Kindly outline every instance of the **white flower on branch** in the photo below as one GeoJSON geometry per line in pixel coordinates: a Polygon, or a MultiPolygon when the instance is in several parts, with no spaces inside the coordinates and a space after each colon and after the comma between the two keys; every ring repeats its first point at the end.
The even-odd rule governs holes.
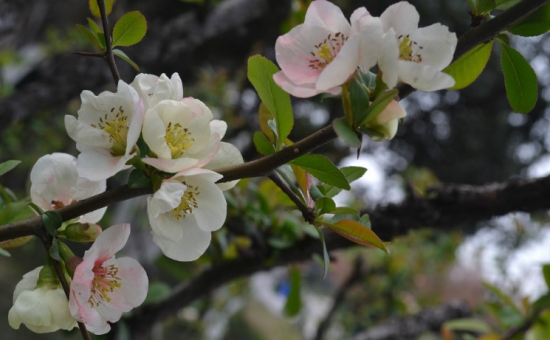
{"type": "Polygon", "coordinates": [[[211,240],[211,232],[219,230],[225,221],[227,213],[227,204],[221,189],[214,183],[223,176],[212,171],[198,168],[193,168],[181,172],[162,182],[160,189],[152,196],[148,197],[148,215],[153,235],[153,240],[162,250],[167,257],[180,261],[193,261],[200,257],[207,249],[211,240]]]}
{"type": "Polygon", "coordinates": [[[137,92],[143,102],[145,110],[147,110],[163,100],[179,100],[183,98],[183,87],[182,82],[178,73],[175,73],[169,78],[163,73],[160,77],[149,74],[138,74],[135,78],[131,85],[137,92]]]}
{"type": "Polygon", "coordinates": [[[78,112],[78,119],[70,115],[65,115],[65,126],[70,137],[77,142],[77,149],[82,153],[78,156],[77,167],[79,175],[94,181],[108,178],[120,171],[129,167],[126,162],[134,156],[137,151],[136,143],[139,137],[142,125],[144,112],[143,103],[134,88],[119,80],[117,93],[106,91],[96,96],[91,91],[83,91],[81,95],[82,105],[78,112]]]}

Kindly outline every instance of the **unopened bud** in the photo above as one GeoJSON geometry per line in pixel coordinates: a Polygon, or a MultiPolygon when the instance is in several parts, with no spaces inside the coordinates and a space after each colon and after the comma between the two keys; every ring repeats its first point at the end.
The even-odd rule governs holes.
{"type": "Polygon", "coordinates": [[[102,230],[100,226],[96,224],[84,223],[73,223],[66,226],[63,230],[58,233],[59,236],[68,240],[76,242],[92,242],[101,234],[102,230]]]}
{"type": "Polygon", "coordinates": [[[81,258],[76,256],[67,245],[62,242],[59,242],[59,252],[61,256],[61,257],[65,263],[65,267],[70,277],[72,278],[76,269],[76,267],[84,260],[81,258]]]}

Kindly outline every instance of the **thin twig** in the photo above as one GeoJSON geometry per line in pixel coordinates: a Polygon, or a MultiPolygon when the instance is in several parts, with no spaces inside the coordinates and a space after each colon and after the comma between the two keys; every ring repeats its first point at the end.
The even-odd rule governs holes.
{"type": "Polygon", "coordinates": [[[116,65],[112,49],[111,33],[106,12],[106,8],[104,0],[98,0],[97,2],[99,7],[103,26],[105,40],[106,46],[106,50],[103,57],[108,64],[115,82],[115,85],[118,85],[119,80],[121,79],[116,65]]]}
{"type": "Polygon", "coordinates": [[[513,339],[517,335],[524,333],[530,329],[532,325],[536,322],[539,317],[541,312],[545,310],[544,308],[538,308],[533,311],[520,325],[511,328],[500,337],[500,340],[509,340],[513,339]]]}
{"type": "Polygon", "coordinates": [[[275,184],[291,199],[301,212],[306,222],[313,224],[316,217],[314,210],[306,206],[296,194],[292,190],[281,178],[278,174],[273,171],[266,176],[275,184]]]}
{"type": "MultiPolygon", "coordinates": [[[[49,251],[52,245],[52,237],[47,233],[45,228],[41,228],[39,234],[37,235],[43,244],[54,268],[54,269],[63,289],[68,302],[70,298],[70,288],[67,282],[59,261],[58,261],[51,256],[49,251]]],[[[81,322],[77,322],[79,329],[84,340],[92,340],[86,328],[85,324],[81,322]]]]}

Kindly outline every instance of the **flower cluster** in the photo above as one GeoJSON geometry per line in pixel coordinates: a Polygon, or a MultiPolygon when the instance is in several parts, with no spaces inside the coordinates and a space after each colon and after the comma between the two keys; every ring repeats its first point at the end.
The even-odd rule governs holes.
{"type": "Polygon", "coordinates": [[[243,159],[238,149],[232,145],[221,141],[227,129],[226,122],[214,119],[211,110],[200,100],[190,97],[183,97],[183,87],[178,73],[169,78],[164,74],[159,77],[140,73],[130,85],[119,80],[117,93],[104,92],[96,96],[87,90],[81,94],[82,104],[77,117],[68,115],[64,118],[68,135],[77,142],[77,148],[80,152],[76,167],[80,176],[93,181],[106,179],[138,162],[148,169],[149,173],[162,180],[153,186],[159,189],[148,200],[148,214],[154,241],[168,257],[182,261],[196,260],[210,244],[211,232],[220,229],[226,218],[226,203],[222,191],[231,188],[235,183],[214,184],[222,177],[211,170],[222,167],[242,163],[243,159]],[[147,154],[141,155],[137,143],[140,135],[147,146],[147,154]]]}

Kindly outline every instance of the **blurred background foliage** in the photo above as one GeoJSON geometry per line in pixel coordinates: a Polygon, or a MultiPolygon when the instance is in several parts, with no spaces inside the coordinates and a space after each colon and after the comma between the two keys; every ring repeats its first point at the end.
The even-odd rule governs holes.
{"type": "MultiPolygon", "coordinates": [[[[519,324],[528,313],[529,302],[518,312],[480,283],[485,279],[500,288],[520,306],[523,296],[532,301],[545,292],[540,264],[550,260],[547,211],[535,215],[517,214],[490,221],[455,226],[454,231],[422,230],[391,241],[391,257],[372,249],[355,248],[334,253],[328,278],[322,279],[323,271],[319,259],[237,280],[184,308],[152,329],[151,339],[315,339],[321,321],[327,316],[342,287],[346,288],[324,335],[325,339],[359,339],[362,332],[391,318],[409,315],[459,299],[468,302],[463,316],[476,317],[500,332],[519,324]],[[300,282],[301,309],[295,316],[288,316],[290,299],[300,282]],[[354,274],[358,278],[347,287],[346,283],[354,274]],[[532,261],[517,262],[523,256],[532,261]]],[[[494,52],[482,76],[463,91],[417,92],[402,101],[408,114],[393,141],[380,143],[365,140],[359,161],[344,143],[334,142],[318,150],[336,162],[360,164],[370,169],[362,180],[355,183],[351,194],[340,198],[362,209],[403,199],[409,193],[424,197],[429,186],[439,183],[483,184],[502,181],[515,176],[535,177],[550,174],[550,110],[549,36],[531,38],[512,39],[512,44],[528,59],[539,77],[539,100],[534,111],[527,115],[514,114],[507,104],[498,53],[494,52]]],[[[111,16],[114,20],[130,10],[140,10],[148,20],[148,32],[142,43],[124,50],[146,73],[179,73],[184,83],[184,94],[205,101],[217,118],[227,120],[229,127],[225,140],[236,145],[248,161],[259,157],[252,144],[252,133],[259,129],[257,115],[259,100],[246,78],[246,58],[260,53],[273,60],[275,38],[303,21],[309,0],[182,0],[136,1],[118,0],[111,16]]],[[[76,31],[75,23],[84,24],[88,13],[86,3],[56,0],[4,1],[0,4],[0,160],[21,159],[20,167],[0,178],[0,184],[11,189],[20,198],[28,195],[30,169],[40,156],[54,152],[76,153],[74,142],[65,134],[63,116],[78,111],[81,90],[102,91],[115,89],[107,66],[99,58],[84,58],[70,53],[92,49],[76,31]]],[[[282,252],[306,236],[317,237],[314,229],[304,224],[300,215],[290,209],[288,200],[269,180],[244,180],[227,195],[229,210],[226,226],[216,233],[209,251],[195,263],[178,263],[164,257],[152,242],[144,215],[145,200],[135,199],[110,208],[101,224],[107,226],[120,222],[132,222],[133,232],[125,253],[138,259],[145,267],[152,283],[148,303],[167,297],[172,287],[191,279],[206,267],[232,259],[261,257],[269,251],[282,252]]],[[[14,287],[23,274],[42,264],[45,254],[39,242],[32,242],[11,252],[12,258],[0,257],[0,330],[2,339],[79,339],[77,330],[37,336],[23,328],[14,332],[6,323],[14,287]]],[[[343,114],[338,100],[292,99],[297,122],[289,139],[301,139],[343,114]]],[[[470,26],[467,1],[411,1],[421,14],[421,27],[439,21],[461,36],[470,26]]],[[[475,339],[481,333],[436,327],[406,338],[415,339],[475,339]]],[[[369,0],[335,0],[348,18],[356,7],[366,6],[373,15],[380,15],[393,1],[369,0]]],[[[137,73],[129,66],[118,60],[122,78],[129,83],[137,73]]],[[[108,181],[109,188],[124,184],[128,174],[121,173],[108,181]]],[[[122,321],[113,332],[120,339],[129,338],[129,331],[122,321]]],[[[536,339],[550,339],[550,332],[543,335],[536,339]]],[[[80,255],[86,249],[74,244],[80,255]]]]}

